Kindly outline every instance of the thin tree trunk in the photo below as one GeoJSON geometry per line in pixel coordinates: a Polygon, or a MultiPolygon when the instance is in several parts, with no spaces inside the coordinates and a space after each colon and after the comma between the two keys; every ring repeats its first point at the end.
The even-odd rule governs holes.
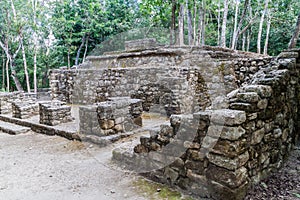
{"type": "Polygon", "coordinates": [[[25,50],[23,43],[23,39],[21,34],[20,36],[20,38],[21,50],[23,59],[24,71],[26,81],[27,91],[29,94],[30,92],[30,84],[28,72],[27,62],[25,50]]]}
{"type": "Polygon", "coordinates": [[[79,63],[79,61],[80,53],[85,43],[86,38],[86,34],[85,33],[82,39],[82,41],[79,48],[77,52],[75,63],[76,67],[79,63]]]}
{"type": "Polygon", "coordinates": [[[299,12],[297,21],[295,30],[291,39],[288,46],[288,49],[291,49],[296,47],[297,41],[299,37],[300,31],[300,12],[299,12]]]}
{"type": "MultiPolygon", "coordinates": [[[[27,91],[29,94],[30,90],[30,85],[28,72],[27,67],[27,62],[26,58],[25,49],[23,44],[22,29],[20,29],[19,34],[19,42],[22,50],[22,54],[24,66],[24,72],[26,81],[27,91]]],[[[11,4],[11,8],[13,13],[14,21],[17,22],[17,16],[13,1],[14,0],[10,0],[11,4]]],[[[14,80],[16,80],[16,85],[18,89],[22,88],[20,83],[16,76],[16,75],[15,71],[12,71],[12,75],[14,80]]],[[[14,63],[14,59],[12,60],[11,61],[11,65],[13,68],[14,63]]]]}
{"type": "Polygon", "coordinates": [[[228,7],[228,0],[224,0],[224,9],[223,18],[221,30],[221,47],[226,47],[226,31],[227,23],[228,7]]]}
{"type": "Polygon", "coordinates": [[[239,0],[236,0],[235,7],[235,11],[234,24],[234,28],[232,38],[232,47],[230,48],[235,49],[235,38],[237,34],[237,25],[238,21],[239,5],[239,0]]]}
{"type": "Polygon", "coordinates": [[[241,27],[242,29],[243,22],[245,18],[247,11],[249,8],[249,3],[250,5],[249,1],[251,0],[245,0],[243,12],[237,27],[236,30],[233,35],[232,44],[231,48],[234,49],[236,49],[237,44],[240,33],[241,27]]]}
{"type": "Polygon", "coordinates": [[[242,45],[242,51],[245,51],[246,39],[246,35],[244,32],[243,36],[242,45]]]}
{"type": "Polygon", "coordinates": [[[6,90],[8,93],[10,89],[10,85],[9,70],[9,58],[7,58],[6,61],[6,90]]]}
{"type": "Polygon", "coordinates": [[[88,48],[89,34],[86,39],[85,47],[84,56],[83,54],[83,59],[82,63],[84,63],[86,58],[88,48]]]}
{"type": "Polygon", "coordinates": [[[265,4],[264,8],[260,21],[258,33],[257,42],[257,53],[261,54],[259,53],[261,53],[261,39],[263,26],[264,20],[265,15],[268,8],[268,4],[269,0],[265,0],[265,4]]]}
{"type": "Polygon", "coordinates": [[[246,26],[239,32],[239,36],[246,32],[248,29],[249,28],[256,22],[256,17],[258,16],[254,16],[246,26]]]}
{"type": "Polygon", "coordinates": [[[71,66],[70,61],[70,47],[71,49],[70,45],[68,48],[67,59],[68,67],[67,65],[68,69],[70,69],[70,64],[71,66]]]}
{"type": "Polygon", "coordinates": [[[202,31],[201,36],[201,45],[204,46],[205,44],[205,30],[206,26],[205,22],[206,10],[206,1],[204,0],[202,0],[202,24],[201,22],[202,26],[201,31],[202,31]]]}
{"type": "Polygon", "coordinates": [[[220,46],[220,34],[221,36],[220,32],[221,20],[221,5],[220,0],[218,2],[218,16],[217,20],[218,28],[218,32],[217,30],[218,36],[217,38],[218,42],[217,40],[217,45],[220,46]]]}
{"type": "Polygon", "coordinates": [[[192,17],[191,10],[189,8],[189,0],[186,0],[186,4],[187,12],[186,11],[187,16],[188,32],[188,44],[191,45],[192,45],[193,41],[193,32],[192,21],[192,17]]]}
{"type": "Polygon", "coordinates": [[[269,10],[268,13],[268,17],[267,26],[266,35],[264,47],[264,54],[267,55],[268,53],[268,48],[269,38],[271,23],[271,14],[269,10]]]}
{"type": "Polygon", "coordinates": [[[199,15],[198,34],[196,43],[197,47],[198,45],[202,44],[202,40],[203,36],[202,35],[204,31],[203,32],[204,26],[204,13],[203,6],[200,6],[199,9],[199,15]]]}
{"type": "Polygon", "coordinates": [[[179,46],[183,46],[184,44],[184,6],[182,3],[180,6],[179,21],[179,46]]]}
{"type": "Polygon", "coordinates": [[[176,25],[176,1],[174,0],[172,0],[172,13],[171,20],[170,35],[170,45],[173,45],[176,41],[175,27],[176,25]]]}
{"type": "Polygon", "coordinates": [[[34,17],[34,32],[33,36],[34,42],[34,47],[33,49],[34,53],[33,57],[34,63],[34,68],[33,72],[34,80],[34,93],[37,93],[38,84],[37,81],[37,38],[38,40],[36,30],[37,26],[36,17],[37,1],[38,0],[32,0],[33,13],[34,17]]]}
{"type": "Polygon", "coordinates": [[[196,0],[194,0],[194,17],[193,22],[194,26],[193,27],[193,34],[194,38],[193,41],[193,45],[195,45],[197,36],[197,25],[196,21],[197,17],[197,7],[196,0]]]}
{"type": "MultiPolygon", "coordinates": [[[[15,58],[17,55],[21,47],[20,43],[19,46],[17,50],[16,51],[13,56],[10,54],[7,42],[4,46],[0,39],[0,46],[4,51],[6,55],[7,59],[7,63],[8,62],[10,63],[11,75],[16,86],[18,91],[23,91],[22,87],[16,75],[16,73],[14,69],[14,62],[15,58]]],[[[9,84],[9,78],[7,78],[8,84],[7,83],[8,92],[10,87],[9,84]]],[[[7,65],[7,74],[8,72],[8,63],[7,65]]]]}
{"type": "Polygon", "coordinates": [[[247,34],[247,47],[246,51],[249,51],[250,49],[251,38],[252,34],[252,30],[250,28],[247,34]]]}
{"type": "Polygon", "coordinates": [[[18,77],[17,79],[17,74],[15,70],[14,71],[15,65],[14,61],[10,61],[11,75],[15,83],[16,87],[18,91],[23,91],[22,85],[20,83],[18,77]]]}
{"type": "Polygon", "coordinates": [[[5,89],[5,64],[6,62],[4,58],[2,60],[2,89],[5,89]]]}

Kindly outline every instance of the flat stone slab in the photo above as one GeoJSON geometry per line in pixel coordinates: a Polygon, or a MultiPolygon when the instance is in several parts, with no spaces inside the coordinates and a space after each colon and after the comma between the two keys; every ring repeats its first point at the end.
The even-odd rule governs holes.
{"type": "Polygon", "coordinates": [[[7,122],[0,121],[0,131],[13,135],[23,134],[26,133],[31,130],[29,127],[26,127],[14,124],[7,122]]]}

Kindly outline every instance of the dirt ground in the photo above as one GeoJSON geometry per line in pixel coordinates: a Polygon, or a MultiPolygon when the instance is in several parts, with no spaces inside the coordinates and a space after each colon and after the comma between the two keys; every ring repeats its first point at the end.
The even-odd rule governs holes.
{"type": "Polygon", "coordinates": [[[136,191],[136,189],[132,184],[137,177],[128,172],[120,170],[110,163],[111,153],[111,148],[98,148],[89,144],[83,144],[79,142],[69,141],[63,138],[55,136],[48,136],[31,133],[23,135],[12,136],[0,132],[0,154],[1,158],[0,167],[0,199],[4,200],[93,200],[132,199],[141,200],[145,199],[144,195],[136,191]]]}
{"type": "Polygon", "coordinates": [[[288,159],[283,168],[278,171],[265,180],[262,181],[251,189],[245,199],[246,200],[300,200],[300,147],[295,147],[288,159]]]}
{"type": "MultiPolygon", "coordinates": [[[[176,194],[177,198],[166,197],[162,198],[154,194],[147,192],[151,190],[157,190],[150,185],[146,186],[144,181],[140,181],[140,177],[133,173],[122,170],[111,162],[111,151],[118,144],[113,144],[105,148],[99,148],[91,144],[72,141],[56,136],[49,136],[31,133],[16,136],[0,133],[0,200],[90,200],[119,200],[128,199],[132,200],[167,199],[192,199],[180,197],[176,194]],[[137,185],[137,183],[143,183],[142,187],[137,185]]],[[[300,199],[300,149],[297,147],[290,157],[284,168],[266,180],[254,187],[247,196],[245,200],[265,200],[274,199],[295,200],[300,199]]],[[[160,187],[156,185],[153,187],[160,187]]]]}

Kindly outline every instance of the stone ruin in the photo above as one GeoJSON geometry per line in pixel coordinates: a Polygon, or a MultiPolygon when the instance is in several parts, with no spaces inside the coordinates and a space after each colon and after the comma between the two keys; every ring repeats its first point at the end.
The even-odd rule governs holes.
{"type": "MultiPolygon", "coordinates": [[[[40,123],[55,125],[70,120],[70,109],[65,103],[79,106],[79,133],[69,134],[64,132],[60,134],[70,139],[79,139],[101,144],[108,138],[111,142],[137,132],[143,128],[143,112],[154,112],[163,114],[169,118],[169,123],[163,123],[158,129],[152,128],[148,135],[140,137],[138,142],[129,146],[121,146],[113,151],[113,160],[122,166],[142,174],[156,181],[168,184],[184,192],[188,192],[198,198],[225,199],[243,199],[249,187],[267,177],[280,168],[299,138],[299,119],[298,115],[299,89],[300,49],[285,51],[275,58],[258,54],[206,46],[202,47],[190,46],[181,47],[173,46],[160,46],[152,39],[125,42],[126,51],[116,52],[108,52],[101,56],[89,56],[87,62],[76,68],[70,69],[61,68],[50,71],[50,81],[52,102],[65,102],[54,105],[50,103],[39,103],[40,123]],[[57,115],[61,115],[61,120],[53,118],[57,115]],[[54,119],[55,123],[46,121],[54,119]]],[[[0,109],[3,113],[10,109],[12,95],[0,96],[0,109]]],[[[44,130],[58,134],[58,132],[43,126],[44,130]]],[[[28,103],[18,107],[32,105],[28,103]]]]}

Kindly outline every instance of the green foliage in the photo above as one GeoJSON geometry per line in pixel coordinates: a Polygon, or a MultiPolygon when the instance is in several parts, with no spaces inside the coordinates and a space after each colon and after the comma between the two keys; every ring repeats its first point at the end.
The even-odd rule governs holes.
{"type": "MultiPolygon", "coordinates": [[[[37,6],[35,11],[31,0],[13,0],[17,16],[12,12],[11,1],[0,1],[0,40],[8,47],[11,54],[15,53],[19,46],[19,37],[21,32],[22,34],[30,79],[33,80],[33,61],[35,41],[37,45],[38,87],[48,87],[47,72],[50,69],[68,65],[68,55],[71,67],[74,63],[78,54],[79,64],[83,60],[85,49],[88,55],[100,55],[105,51],[124,50],[124,40],[140,39],[145,37],[154,38],[161,44],[168,44],[169,42],[172,13],[172,1],[176,4],[175,18],[176,22],[175,26],[178,27],[178,10],[180,4],[187,5],[191,12],[192,18],[192,24],[198,28],[200,12],[199,8],[205,4],[205,44],[214,46],[218,44],[218,12],[220,7],[222,18],[223,0],[218,1],[208,0],[168,0],[69,0],[37,1],[37,6]],[[33,22],[36,13],[36,24],[33,22]],[[87,49],[84,48],[87,43],[87,49]]],[[[277,0],[270,1],[269,8],[271,15],[271,26],[268,53],[273,56],[286,49],[294,30],[300,6],[300,0],[277,0]]],[[[256,15],[256,20],[245,33],[251,34],[249,51],[256,51],[256,43],[260,16],[263,10],[264,4],[263,0],[251,0],[251,6],[247,11],[246,17],[242,25],[244,28],[256,15]]],[[[235,13],[235,1],[230,1],[229,7],[226,40],[229,47],[232,35],[235,13]]],[[[16,56],[13,66],[21,83],[25,87],[22,55],[20,51],[16,56]]],[[[0,64],[5,65],[7,57],[4,51],[0,47],[0,64]]],[[[241,17],[245,0],[240,0],[238,22],[241,17]]],[[[266,21],[263,26],[262,41],[262,47],[266,36],[266,21]]],[[[238,41],[238,49],[242,49],[242,34],[238,41]]],[[[1,66],[0,75],[6,75],[6,71],[1,66]]],[[[187,34],[187,22],[185,18],[185,34],[187,34]]],[[[1,78],[0,84],[7,81],[1,78]]],[[[14,87],[12,80],[10,80],[12,89],[14,87]]]]}

